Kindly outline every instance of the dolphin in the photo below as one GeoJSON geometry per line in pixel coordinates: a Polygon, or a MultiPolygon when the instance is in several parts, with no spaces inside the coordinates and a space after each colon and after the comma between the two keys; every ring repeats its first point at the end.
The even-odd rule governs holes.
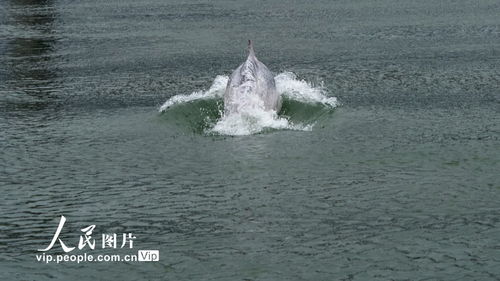
{"type": "Polygon", "coordinates": [[[278,112],[281,108],[282,102],[281,98],[278,92],[277,92],[273,73],[261,62],[255,57],[252,40],[248,40],[248,56],[245,62],[240,65],[231,75],[228,81],[224,95],[224,113],[227,115],[253,109],[278,112]]]}

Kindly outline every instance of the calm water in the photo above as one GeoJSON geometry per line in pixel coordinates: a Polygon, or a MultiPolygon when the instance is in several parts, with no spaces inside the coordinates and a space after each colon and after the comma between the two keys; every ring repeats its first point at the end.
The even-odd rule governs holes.
{"type": "MultiPolygon", "coordinates": [[[[94,0],[72,1],[0,0],[0,280],[158,280],[496,280],[500,279],[500,4],[497,0],[473,1],[313,1],[265,1],[257,3],[229,1],[94,0]],[[244,136],[233,136],[209,132],[220,117],[221,100],[214,99],[183,103],[161,114],[158,108],[171,97],[209,89],[217,75],[228,75],[244,58],[248,38],[254,39],[259,58],[275,73],[293,72],[297,77],[286,82],[298,92],[317,89],[326,97],[336,97],[341,105],[334,108],[291,100],[286,101],[282,118],[309,126],[307,130],[274,129],[244,136]],[[72,263],[40,263],[34,256],[51,241],[61,215],[68,218],[60,237],[70,246],[77,246],[81,228],[95,223],[94,239],[105,233],[134,233],[134,250],[160,249],[160,262],[72,263]],[[300,80],[308,81],[308,90],[295,86],[300,80]]],[[[86,249],[71,254],[130,254],[134,251],[86,249]]],[[[62,253],[58,242],[48,254],[62,253]]]]}

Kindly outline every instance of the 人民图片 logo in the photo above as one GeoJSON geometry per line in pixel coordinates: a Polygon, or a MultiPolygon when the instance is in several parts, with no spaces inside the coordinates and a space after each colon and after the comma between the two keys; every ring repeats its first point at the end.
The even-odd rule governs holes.
{"type": "MultiPolygon", "coordinates": [[[[65,217],[61,216],[58,226],[48,246],[37,251],[44,253],[36,255],[37,260],[48,263],[54,261],[58,263],[70,261],[70,262],[99,261],[124,261],[128,262],[141,261],[159,261],[159,250],[139,250],[138,254],[126,255],[98,255],[95,257],[89,253],[72,255],[70,254],[56,255],[51,255],[45,253],[53,248],[57,242],[65,253],[71,253],[77,246],[80,251],[87,247],[91,250],[96,249],[96,240],[92,236],[93,232],[97,225],[90,225],[81,229],[83,233],[79,239],[78,245],[73,246],[69,246],[59,237],[66,221],[65,217]]],[[[101,235],[101,243],[99,243],[102,249],[111,249],[124,248],[133,249],[136,237],[131,233],[122,233],[119,235],[116,233],[105,233],[101,235]]]]}

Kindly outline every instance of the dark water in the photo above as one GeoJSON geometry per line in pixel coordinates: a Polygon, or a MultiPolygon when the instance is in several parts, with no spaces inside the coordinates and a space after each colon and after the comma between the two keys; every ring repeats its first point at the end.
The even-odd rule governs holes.
{"type": "MultiPolygon", "coordinates": [[[[500,22],[498,1],[285,1],[240,2],[232,1],[72,1],[0,0],[0,275],[2,280],[112,280],[498,280],[500,276],[500,22]],[[274,72],[291,71],[315,85],[323,84],[343,105],[315,119],[312,131],[274,130],[242,137],[204,134],[196,104],[177,108],[174,113],[158,114],[158,107],[171,96],[209,88],[216,75],[227,75],[243,60],[247,38],[254,38],[259,57],[274,72]],[[134,249],[160,249],[160,262],[72,263],[37,263],[35,255],[50,242],[61,215],[68,219],[61,236],[65,243],[76,246],[83,227],[96,224],[95,234],[132,232],[136,237],[134,249]]],[[[314,107],[288,103],[288,114],[306,120],[314,107]]],[[[49,253],[62,253],[59,243],[49,253]]],[[[207,105],[212,112],[202,114],[217,114],[215,105],[207,105]]],[[[100,253],[88,249],[71,253],[100,253]]],[[[117,249],[106,254],[123,253],[117,249]]]]}

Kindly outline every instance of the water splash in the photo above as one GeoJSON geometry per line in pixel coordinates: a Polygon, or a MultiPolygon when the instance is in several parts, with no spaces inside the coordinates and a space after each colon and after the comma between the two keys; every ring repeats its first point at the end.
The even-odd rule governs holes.
{"type": "Polygon", "coordinates": [[[169,99],[161,106],[159,111],[162,112],[175,105],[189,102],[202,99],[222,98],[228,81],[228,76],[224,76],[219,75],[215,79],[210,88],[206,91],[196,91],[189,95],[178,95],[174,96],[169,99]]]}
{"type": "MultiPolygon", "coordinates": [[[[268,129],[283,130],[292,130],[311,131],[316,122],[315,117],[318,113],[329,111],[339,105],[337,98],[328,96],[326,90],[322,85],[318,86],[313,85],[304,80],[297,79],[296,75],[290,72],[284,72],[275,76],[277,90],[285,100],[280,114],[273,111],[266,111],[258,107],[250,107],[240,112],[227,115],[223,115],[223,106],[222,102],[207,104],[206,101],[216,100],[221,101],[227,84],[228,76],[217,76],[209,89],[205,91],[196,91],[189,95],[178,95],[174,96],[165,102],[160,108],[160,112],[167,112],[178,106],[191,104],[197,102],[203,102],[208,108],[199,107],[199,111],[206,116],[200,116],[203,120],[203,125],[197,127],[202,127],[204,133],[211,134],[234,135],[248,135],[258,133],[268,129]],[[215,116],[205,113],[214,111],[214,105],[219,115],[215,116]]],[[[193,110],[193,107],[186,107],[186,111],[193,110]]],[[[175,115],[175,119],[181,116],[175,115]]],[[[186,113],[186,116],[191,114],[186,113]]]]}
{"type": "Polygon", "coordinates": [[[316,103],[323,104],[332,108],[338,107],[339,103],[336,97],[331,97],[327,96],[326,88],[322,85],[318,86],[314,86],[310,83],[304,80],[298,80],[295,74],[291,72],[283,72],[274,77],[275,79],[277,90],[282,96],[301,102],[313,104],[316,103]]]}
{"type": "Polygon", "coordinates": [[[266,129],[286,130],[297,130],[308,131],[312,129],[312,125],[294,124],[284,117],[280,117],[275,111],[266,111],[259,108],[253,108],[251,109],[228,115],[222,116],[214,126],[205,131],[208,133],[215,133],[225,135],[249,135],[261,132],[266,129]]]}

